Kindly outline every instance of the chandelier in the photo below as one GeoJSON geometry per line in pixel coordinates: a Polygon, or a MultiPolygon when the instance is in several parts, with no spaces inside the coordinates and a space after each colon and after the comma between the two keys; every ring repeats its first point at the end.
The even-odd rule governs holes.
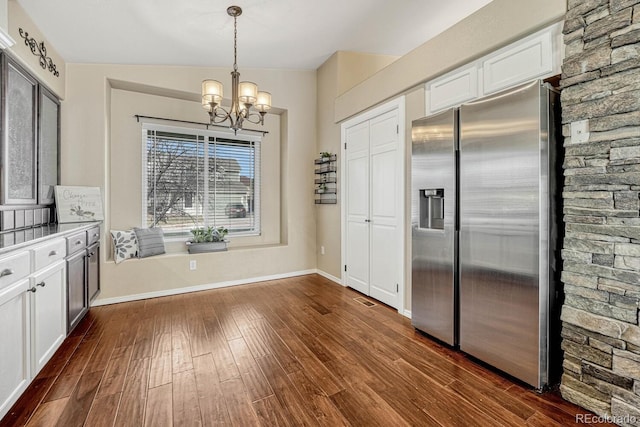
{"type": "Polygon", "coordinates": [[[248,81],[239,82],[240,74],[237,67],[237,17],[242,14],[242,9],[238,6],[229,6],[227,10],[228,15],[234,18],[234,59],[232,75],[232,89],[231,105],[228,110],[220,105],[223,98],[223,85],[217,80],[203,80],[202,85],[202,107],[208,111],[211,125],[229,121],[229,127],[236,132],[242,129],[244,121],[264,125],[264,116],[271,107],[271,96],[270,92],[259,91],[255,83],[248,81]]]}

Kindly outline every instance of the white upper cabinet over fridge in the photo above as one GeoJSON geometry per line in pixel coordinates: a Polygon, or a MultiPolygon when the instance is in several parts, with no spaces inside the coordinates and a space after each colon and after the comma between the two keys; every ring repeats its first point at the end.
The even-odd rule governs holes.
{"type": "Polygon", "coordinates": [[[564,45],[562,38],[562,26],[559,22],[489,54],[475,61],[462,66],[425,84],[426,96],[426,114],[429,115],[496,92],[534,79],[545,78],[560,74],[564,45]]]}

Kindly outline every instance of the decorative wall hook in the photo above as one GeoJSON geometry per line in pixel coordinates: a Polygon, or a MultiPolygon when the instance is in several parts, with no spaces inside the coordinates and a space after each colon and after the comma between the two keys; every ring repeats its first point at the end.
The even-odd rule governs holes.
{"type": "Polygon", "coordinates": [[[21,28],[19,28],[19,32],[20,36],[24,39],[25,45],[29,47],[31,51],[34,55],[39,56],[39,60],[40,66],[44,69],[48,69],[54,76],[59,77],[59,73],[56,66],[53,62],[51,58],[47,56],[47,51],[45,46],[44,41],[39,43],[32,37],[29,37],[29,34],[21,28]]]}

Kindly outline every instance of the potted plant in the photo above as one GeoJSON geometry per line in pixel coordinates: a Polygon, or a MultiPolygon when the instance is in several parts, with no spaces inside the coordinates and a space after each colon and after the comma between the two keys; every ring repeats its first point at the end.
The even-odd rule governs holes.
{"type": "Polygon", "coordinates": [[[212,227],[199,227],[191,230],[192,238],[186,243],[188,248],[188,253],[197,253],[221,251],[227,251],[227,242],[224,238],[228,232],[227,228],[221,227],[216,228],[212,227]]]}
{"type": "Polygon", "coordinates": [[[332,153],[328,152],[322,152],[320,153],[321,157],[321,161],[324,162],[328,161],[331,159],[332,153]]]}

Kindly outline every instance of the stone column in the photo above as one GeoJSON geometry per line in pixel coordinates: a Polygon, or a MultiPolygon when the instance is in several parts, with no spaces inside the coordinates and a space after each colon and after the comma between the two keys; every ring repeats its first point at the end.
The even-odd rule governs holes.
{"type": "Polygon", "coordinates": [[[640,328],[638,324],[638,308],[640,293],[640,0],[568,0],[568,9],[564,29],[566,52],[562,72],[563,133],[565,137],[564,190],[564,218],[566,230],[564,243],[562,280],[564,285],[565,299],[562,311],[562,347],[564,351],[563,374],[560,390],[564,398],[603,416],[613,416],[612,420],[620,425],[631,424],[640,425],[640,328]]]}

